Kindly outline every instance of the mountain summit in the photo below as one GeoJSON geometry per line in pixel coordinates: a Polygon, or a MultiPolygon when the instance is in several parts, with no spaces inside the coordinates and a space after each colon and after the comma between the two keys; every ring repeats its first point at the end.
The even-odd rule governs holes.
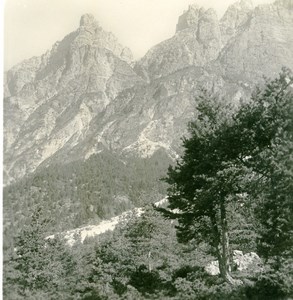
{"type": "Polygon", "coordinates": [[[95,19],[95,17],[91,14],[86,14],[82,15],[82,16],[80,20],[80,28],[81,26],[88,27],[98,27],[98,23],[95,19]]]}
{"type": "Polygon", "coordinates": [[[215,59],[216,59],[222,47],[220,27],[219,21],[216,12],[212,9],[206,10],[195,5],[191,5],[189,9],[180,16],[178,22],[176,29],[176,33],[172,38],[165,41],[152,48],[137,64],[137,71],[148,80],[150,80],[168,75],[178,70],[183,69],[189,66],[203,66],[215,59]]]}
{"type": "Polygon", "coordinates": [[[217,15],[214,9],[210,9],[206,10],[205,9],[194,4],[189,6],[188,10],[183,13],[179,18],[178,23],[176,27],[176,32],[183,30],[187,28],[193,28],[196,30],[200,29],[201,22],[217,22],[217,15]]]}

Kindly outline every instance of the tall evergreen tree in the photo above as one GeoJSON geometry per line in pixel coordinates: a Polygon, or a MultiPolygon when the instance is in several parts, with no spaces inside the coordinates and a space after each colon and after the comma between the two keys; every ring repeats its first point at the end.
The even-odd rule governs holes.
{"type": "Polygon", "coordinates": [[[236,195],[239,189],[238,185],[240,180],[239,175],[243,173],[243,166],[238,166],[235,160],[234,152],[229,150],[232,147],[226,144],[226,130],[231,127],[232,119],[229,106],[225,106],[218,99],[205,91],[196,99],[198,104],[197,108],[198,114],[197,119],[189,125],[190,138],[183,138],[184,155],[174,168],[170,166],[166,180],[170,186],[168,190],[169,196],[169,209],[179,211],[172,216],[177,218],[179,222],[178,231],[178,236],[181,241],[187,241],[195,238],[209,242],[219,262],[220,273],[225,280],[231,283],[237,282],[230,275],[231,264],[230,259],[231,253],[229,243],[229,229],[227,219],[227,208],[230,201],[237,201],[236,195]]]}
{"type": "Polygon", "coordinates": [[[260,233],[262,245],[267,247],[271,251],[279,249],[276,253],[289,247],[288,236],[291,232],[292,222],[292,166],[292,94],[290,86],[293,82],[289,72],[285,70],[276,80],[268,83],[263,90],[258,89],[254,94],[250,102],[241,106],[233,115],[229,114],[229,107],[225,107],[217,99],[206,92],[196,99],[198,104],[197,108],[198,114],[197,119],[189,125],[190,138],[183,138],[184,155],[174,168],[170,166],[166,180],[169,185],[168,192],[170,215],[179,220],[178,233],[179,239],[187,241],[196,237],[208,241],[212,248],[219,262],[220,273],[224,280],[233,284],[237,282],[230,275],[231,264],[230,260],[231,254],[229,243],[229,225],[227,219],[229,203],[233,202],[243,205],[251,205],[248,200],[255,200],[254,206],[259,213],[258,224],[262,224],[260,233]],[[287,237],[286,241],[280,242],[283,237],[287,237]]]}

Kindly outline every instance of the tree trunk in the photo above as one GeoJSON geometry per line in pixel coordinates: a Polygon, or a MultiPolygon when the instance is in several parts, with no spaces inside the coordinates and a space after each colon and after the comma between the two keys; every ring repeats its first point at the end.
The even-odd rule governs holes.
{"type": "Polygon", "coordinates": [[[231,268],[230,265],[230,250],[229,243],[228,228],[226,216],[226,210],[224,204],[225,203],[221,203],[220,210],[220,220],[221,232],[220,232],[217,224],[217,220],[215,212],[211,211],[210,217],[212,225],[213,237],[213,245],[216,251],[216,255],[218,260],[219,265],[219,269],[221,277],[227,282],[233,285],[240,284],[243,282],[238,280],[233,279],[230,273],[231,268]]]}
{"type": "Polygon", "coordinates": [[[224,201],[222,201],[220,205],[220,213],[221,235],[221,249],[219,257],[219,267],[220,273],[223,279],[227,282],[233,285],[237,285],[242,284],[242,281],[233,278],[230,273],[231,272],[230,251],[229,238],[228,231],[228,227],[226,215],[226,210],[224,201]]]}
{"type": "Polygon", "coordinates": [[[220,214],[221,234],[221,248],[222,252],[221,259],[219,262],[220,271],[222,276],[225,279],[225,281],[231,270],[230,261],[230,250],[229,243],[228,228],[226,216],[226,209],[224,204],[222,200],[220,207],[220,214]]]}
{"type": "Polygon", "coordinates": [[[151,251],[149,251],[148,254],[148,269],[150,273],[152,271],[151,256],[151,251]]]}

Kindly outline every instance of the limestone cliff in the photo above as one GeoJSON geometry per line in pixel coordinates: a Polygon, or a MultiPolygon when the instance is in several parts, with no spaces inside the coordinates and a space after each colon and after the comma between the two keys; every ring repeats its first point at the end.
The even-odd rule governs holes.
{"type": "Polygon", "coordinates": [[[149,80],[151,80],[169,75],[177,71],[190,66],[203,66],[215,59],[216,59],[221,49],[221,38],[219,21],[216,12],[212,9],[206,10],[197,6],[193,5],[179,17],[175,36],[170,39],[159,44],[153,48],[137,63],[136,68],[137,72],[149,80]]]}
{"type": "Polygon", "coordinates": [[[34,57],[14,67],[5,74],[4,123],[4,144],[5,162],[4,173],[10,178],[20,177],[29,172],[35,170],[38,165],[64,147],[70,147],[82,141],[84,135],[89,129],[89,125],[93,117],[102,112],[109,103],[123,90],[131,87],[141,81],[129,64],[133,60],[130,50],[120,45],[112,33],[105,32],[90,14],[81,17],[79,28],[65,37],[61,42],[57,42],[53,45],[52,49],[40,57],[34,57]]]}
{"type": "Polygon", "coordinates": [[[249,17],[244,18],[241,25],[237,31],[230,39],[222,50],[217,60],[217,68],[222,70],[225,77],[230,80],[235,80],[252,84],[256,82],[263,76],[272,77],[276,75],[283,66],[293,69],[293,60],[292,56],[293,44],[293,0],[279,0],[272,4],[268,4],[259,6],[249,13],[249,17]]]}
{"type": "Polygon", "coordinates": [[[263,82],[263,76],[275,77],[284,65],[293,69],[293,10],[292,0],[279,0],[272,4],[262,5],[254,8],[249,0],[242,0],[230,6],[220,21],[212,8],[208,10],[191,5],[179,18],[175,35],[170,39],[155,46],[132,67],[132,58],[130,50],[120,45],[112,34],[105,32],[91,15],[85,15],[81,18],[79,28],[65,37],[61,42],[55,43],[51,50],[40,57],[34,57],[14,67],[5,74],[4,125],[4,170],[6,183],[53,162],[63,163],[72,160],[84,160],[94,153],[107,149],[124,155],[150,156],[159,149],[163,149],[172,158],[177,157],[180,147],[180,138],[186,130],[186,123],[194,116],[195,108],[194,97],[199,87],[206,87],[236,105],[240,98],[248,96],[256,84],[263,82]]]}

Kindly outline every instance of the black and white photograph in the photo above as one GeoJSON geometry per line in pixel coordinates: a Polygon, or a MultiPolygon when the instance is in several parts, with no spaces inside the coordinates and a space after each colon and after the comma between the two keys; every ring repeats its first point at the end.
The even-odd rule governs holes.
{"type": "Polygon", "coordinates": [[[7,300],[293,300],[293,0],[5,0],[3,4],[2,133],[2,299],[7,300]]]}

